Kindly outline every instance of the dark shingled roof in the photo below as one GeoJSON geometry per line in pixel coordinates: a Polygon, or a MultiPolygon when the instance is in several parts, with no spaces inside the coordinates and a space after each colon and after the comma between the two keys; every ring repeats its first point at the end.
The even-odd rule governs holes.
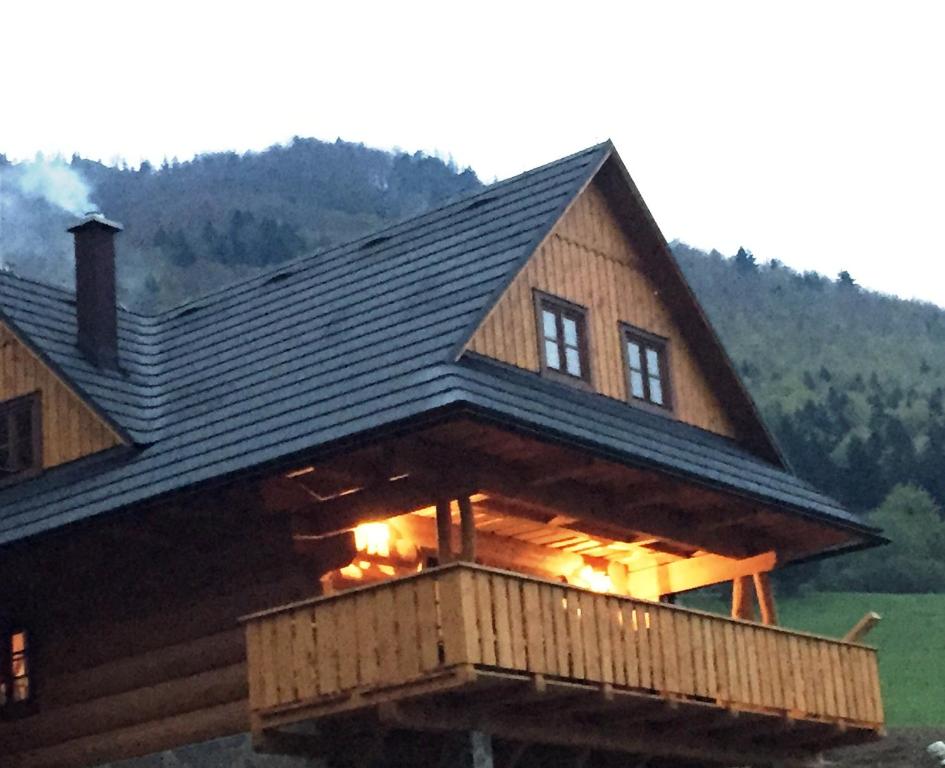
{"type": "Polygon", "coordinates": [[[356,241],[309,256],[154,317],[119,310],[120,373],[96,368],[77,351],[74,295],[0,271],[0,310],[5,318],[135,443],[132,447],[112,450],[46,471],[35,479],[0,490],[0,544],[10,542],[374,430],[461,405],[581,444],[630,463],[655,467],[859,530],[870,531],[854,516],[794,476],[720,436],[589,393],[575,391],[532,374],[475,358],[455,359],[455,351],[578,192],[583,189],[613,149],[608,142],[460,199],[356,241]]]}

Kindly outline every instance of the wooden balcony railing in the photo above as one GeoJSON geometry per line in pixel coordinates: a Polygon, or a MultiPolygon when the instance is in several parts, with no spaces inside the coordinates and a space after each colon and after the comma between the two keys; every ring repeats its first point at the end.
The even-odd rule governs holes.
{"type": "Polygon", "coordinates": [[[468,564],[455,564],[402,578],[257,614],[245,619],[253,728],[261,729],[407,697],[413,700],[474,681],[478,675],[500,675],[592,685],[611,694],[665,699],[727,711],[775,717],[783,721],[831,724],[834,733],[862,732],[864,740],[881,729],[883,720],[875,650],[864,646],[661,604],[603,594],[468,564]]]}

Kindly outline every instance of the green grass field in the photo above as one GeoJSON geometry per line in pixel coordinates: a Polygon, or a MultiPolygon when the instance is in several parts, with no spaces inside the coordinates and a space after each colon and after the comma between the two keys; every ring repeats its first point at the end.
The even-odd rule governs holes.
{"type": "MultiPolygon", "coordinates": [[[[786,627],[837,637],[842,636],[868,611],[876,611],[884,618],[864,641],[879,648],[880,668],[888,726],[926,726],[945,725],[945,595],[908,595],[841,593],[813,593],[804,596],[779,599],[778,604],[780,622],[786,627]]],[[[704,600],[692,599],[681,602],[697,607],[711,608],[704,600]]]]}

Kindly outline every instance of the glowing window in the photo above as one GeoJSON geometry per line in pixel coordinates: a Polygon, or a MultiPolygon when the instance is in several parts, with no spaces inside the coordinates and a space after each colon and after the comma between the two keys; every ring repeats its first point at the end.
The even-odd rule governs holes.
{"type": "Polygon", "coordinates": [[[10,706],[28,701],[31,696],[31,680],[30,651],[28,635],[25,630],[19,629],[3,635],[3,648],[0,654],[0,662],[2,666],[0,670],[0,706],[10,706]]]}

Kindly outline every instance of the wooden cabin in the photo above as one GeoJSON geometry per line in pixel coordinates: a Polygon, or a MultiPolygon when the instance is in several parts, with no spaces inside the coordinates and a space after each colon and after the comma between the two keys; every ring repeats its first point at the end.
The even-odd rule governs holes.
{"type": "Polygon", "coordinates": [[[650,766],[805,765],[827,748],[877,739],[884,730],[876,651],[858,640],[822,637],[781,628],[769,575],[777,567],[882,543],[880,533],[791,473],[611,143],[606,143],[500,183],[359,240],[283,266],[154,317],[116,307],[114,280],[120,226],[96,214],[76,224],[76,293],[0,273],[0,763],[5,768],[82,768],[171,751],[167,764],[218,765],[221,749],[241,749],[239,765],[359,765],[437,764],[446,753],[475,766],[646,764],[650,766]],[[721,615],[680,607],[675,595],[711,585],[731,590],[731,611],[721,615]],[[190,762],[205,747],[218,761],[190,762]]]}

